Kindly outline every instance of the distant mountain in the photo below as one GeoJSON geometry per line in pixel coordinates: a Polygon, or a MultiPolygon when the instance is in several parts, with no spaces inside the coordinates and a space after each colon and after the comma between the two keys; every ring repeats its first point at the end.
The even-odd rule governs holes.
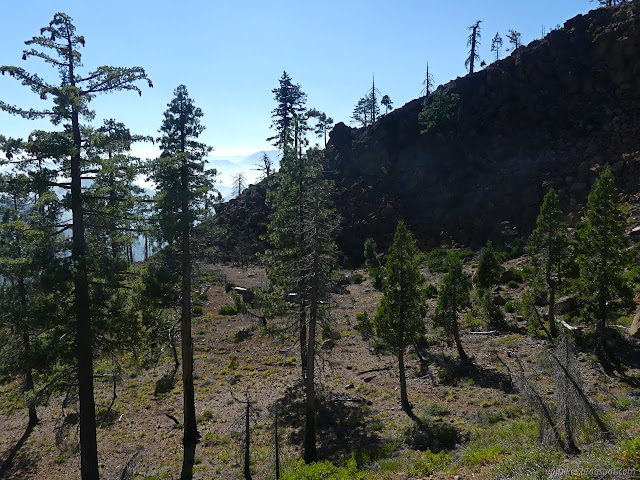
{"type": "Polygon", "coordinates": [[[244,175],[247,186],[255,183],[259,180],[260,172],[256,169],[261,163],[263,153],[266,153],[273,163],[275,170],[279,165],[280,151],[274,150],[257,152],[246,156],[210,156],[207,162],[208,168],[215,168],[218,173],[216,187],[226,200],[233,198],[233,180],[240,172],[244,175]]]}

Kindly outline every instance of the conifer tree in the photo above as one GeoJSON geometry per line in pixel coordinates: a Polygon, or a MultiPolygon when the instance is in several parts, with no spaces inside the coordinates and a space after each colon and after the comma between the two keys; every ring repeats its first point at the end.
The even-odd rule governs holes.
{"type": "Polygon", "coordinates": [[[325,178],[322,168],[322,152],[311,148],[304,156],[288,150],[283,157],[277,179],[277,188],[268,193],[267,201],[274,209],[268,229],[268,240],[271,247],[266,253],[267,273],[271,283],[280,298],[289,297],[289,310],[297,319],[303,382],[305,389],[305,424],[304,457],[306,462],[316,461],[316,443],[315,422],[316,414],[315,373],[316,341],[317,327],[329,321],[329,299],[335,265],[336,248],[334,238],[338,220],[331,208],[329,199],[332,186],[325,178]]]}
{"type": "Polygon", "coordinates": [[[300,84],[294,84],[285,70],[279,80],[279,87],[272,90],[277,105],[272,112],[272,123],[271,128],[275,130],[275,135],[266,139],[283,152],[289,149],[297,150],[302,137],[301,133],[304,129],[305,125],[303,123],[305,110],[306,95],[301,89],[300,84]]]}
{"type": "Polygon", "coordinates": [[[232,194],[236,197],[240,196],[246,188],[246,179],[243,173],[241,172],[235,175],[234,174],[232,181],[233,181],[232,194]]]}
{"type": "Polygon", "coordinates": [[[273,174],[274,168],[273,162],[269,156],[266,152],[262,152],[261,156],[260,161],[256,166],[257,168],[253,169],[260,172],[260,179],[269,178],[273,174]]]}
{"type": "Polygon", "coordinates": [[[499,32],[498,31],[492,40],[491,49],[492,52],[495,52],[496,57],[496,61],[499,60],[500,56],[500,48],[501,50],[503,44],[503,40],[501,36],[500,37],[499,32]]]}
{"type": "Polygon", "coordinates": [[[443,327],[446,333],[453,336],[458,352],[460,359],[464,361],[468,361],[468,357],[463,348],[460,338],[458,323],[458,316],[463,310],[471,305],[470,298],[470,289],[471,285],[469,280],[462,270],[462,264],[457,254],[451,251],[447,256],[447,261],[449,268],[447,275],[444,278],[442,286],[439,288],[438,301],[434,318],[434,322],[435,326],[443,327]]]}
{"type": "Polygon", "coordinates": [[[470,48],[469,55],[465,61],[465,65],[469,70],[470,74],[474,73],[474,65],[476,61],[480,59],[478,52],[479,47],[481,38],[480,25],[481,21],[479,20],[472,25],[468,28],[471,32],[468,38],[467,46],[470,48]]]}
{"type": "Polygon", "coordinates": [[[423,79],[423,84],[424,86],[422,92],[423,95],[428,96],[432,93],[434,85],[433,75],[430,71],[428,62],[427,64],[426,71],[424,81],[423,79]]]}
{"type": "Polygon", "coordinates": [[[514,51],[518,49],[521,45],[521,33],[513,29],[509,29],[507,34],[507,38],[512,46],[512,48],[514,51]]]}
{"type": "Polygon", "coordinates": [[[121,90],[132,90],[142,93],[137,83],[142,80],[148,80],[143,69],[139,67],[129,68],[103,66],[85,75],[80,75],[81,55],[78,49],[86,44],[84,37],[77,35],[71,18],[63,13],[56,13],[48,26],[42,28],[39,35],[25,42],[30,48],[24,51],[22,59],[36,56],[59,71],[60,81],[58,85],[49,82],[37,75],[15,66],[1,66],[0,71],[3,75],[7,73],[27,86],[43,100],[53,97],[53,107],[44,110],[24,109],[0,101],[0,109],[31,119],[48,118],[55,124],[63,124],[72,140],[72,148],[69,152],[70,199],[72,216],[72,248],[74,305],[78,385],[80,410],[81,471],[83,479],[98,479],[98,471],[95,410],[93,391],[93,348],[94,342],[88,274],[82,180],[87,174],[87,164],[83,156],[85,145],[80,119],[93,117],[87,105],[98,94],[121,90]]]}
{"type": "Polygon", "coordinates": [[[478,268],[476,274],[477,281],[475,282],[479,290],[487,290],[497,283],[502,272],[502,268],[496,252],[493,247],[492,242],[488,241],[485,247],[482,251],[479,259],[478,268]]]}
{"type": "Polygon", "coordinates": [[[160,130],[161,135],[158,139],[162,154],[152,163],[152,177],[157,187],[156,199],[157,217],[162,242],[175,244],[180,256],[181,292],[181,335],[183,390],[184,430],[183,438],[184,454],[181,479],[192,478],[195,450],[199,437],[197,429],[195,409],[195,394],[193,380],[193,346],[191,332],[192,306],[191,297],[192,258],[191,247],[191,231],[195,221],[203,215],[206,202],[214,194],[213,183],[216,171],[205,169],[205,157],[212,149],[197,140],[204,128],[200,121],[203,114],[200,108],[196,107],[185,86],[181,85],[174,90],[174,97],[168,105],[160,130]]]}
{"type": "Polygon", "coordinates": [[[402,408],[407,414],[412,415],[411,407],[407,395],[404,356],[407,347],[416,343],[424,332],[425,328],[424,318],[426,314],[426,298],[422,286],[424,279],[419,269],[419,262],[418,251],[412,236],[404,222],[399,221],[385,264],[386,277],[383,283],[383,296],[377,308],[374,320],[375,333],[383,345],[387,347],[398,358],[401,404],[402,408]]]}
{"type": "Polygon", "coordinates": [[[68,263],[62,256],[64,241],[61,234],[51,235],[59,219],[59,209],[52,200],[53,195],[38,194],[34,202],[32,177],[21,173],[0,175],[0,332],[7,335],[0,343],[0,361],[6,370],[22,376],[24,392],[29,415],[29,426],[33,427],[38,421],[36,406],[47,398],[47,391],[53,391],[53,384],[46,380],[52,378],[52,366],[60,361],[59,355],[64,347],[72,347],[66,342],[58,340],[66,313],[55,295],[59,283],[68,286],[68,263]],[[35,377],[43,378],[42,384],[36,389],[35,377]]]}
{"type": "Polygon", "coordinates": [[[381,262],[376,251],[377,247],[375,240],[372,238],[366,238],[364,245],[365,268],[371,278],[376,289],[381,289],[382,285],[382,279],[383,275],[381,262]]]}
{"type": "Polygon", "coordinates": [[[626,222],[621,210],[613,173],[607,163],[602,170],[588,197],[586,219],[579,229],[578,262],[580,270],[579,282],[582,296],[586,302],[583,312],[588,321],[595,327],[596,349],[605,362],[615,359],[607,350],[607,326],[617,319],[619,315],[633,305],[633,293],[623,276],[624,269],[629,265],[629,256],[627,251],[628,239],[625,232],[626,222]]]}
{"type": "Polygon", "coordinates": [[[315,126],[312,131],[319,137],[324,136],[324,146],[326,149],[327,141],[327,133],[332,127],[335,121],[330,117],[328,117],[325,113],[318,110],[314,108],[315,109],[310,109],[307,113],[308,117],[315,120],[315,126]]]}
{"type": "Polygon", "coordinates": [[[536,279],[543,284],[549,305],[548,317],[549,325],[549,332],[552,337],[557,337],[557,327],[555,319],[555,301],[558,290],[561,286],[568,267],[569,241],[567,233],[567,226],[564,220],[562,212],[559,207],[559,198],[552,188],[545,196],[536,223],[536,227],[529,240],[529,252],[535,268],[536,279]]]}
{"type": "Polygon", "coordinates": [[[391,109],[393,108],[393,104],[391,100],[389,95],[384,95],[381,100],[381,106],[382,104],[385,108],[385,114],[388,114],[391,109]]]}

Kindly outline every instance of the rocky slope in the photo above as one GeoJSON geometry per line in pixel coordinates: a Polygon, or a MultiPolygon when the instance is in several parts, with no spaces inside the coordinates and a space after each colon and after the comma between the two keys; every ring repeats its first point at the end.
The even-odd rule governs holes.
{"type": "MultiPolygon", "coordinates": [[[[640,5],[634,2],[615,8],[602,8],[571,19],[562,28],[471,75],[454,80],[441,88],[445,93],[459,95],[456,127],[423,135],[417,119],[425,98],[417,99],[381,118],[369,129],[353,129],[341,123],[334,128],[327,150],[328,166],[338,186],[336,203],[344,219],[339,244],[348,258],[359,259],[365,237],[372,236],[384,247],[390,242],[397,219],[405,218],[424,248],[451,242],[476,247],[490,238],[500,244],[531,232],[543,196],[550,187],[557,189],[571,221],[579,221],[590,187],[604,163],[610,163],[617,175],[620,189],[629,197],[640,192],[640,11],[640,5]]],[[[219,207],[219,223],[233,226],[235,213],[258,203],[255,190],[250,198],[219,207]]],[[[264,220],[265,210],[258,216],[264,220]]],[[[252,233],[243,231],[245,238],[252,233]]]]}

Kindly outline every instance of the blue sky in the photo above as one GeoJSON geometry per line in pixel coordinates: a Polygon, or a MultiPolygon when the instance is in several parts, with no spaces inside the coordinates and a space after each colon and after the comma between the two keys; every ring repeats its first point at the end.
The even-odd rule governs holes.
{"type": "MultiPolygon", "coordinates": [[[[155,135],[175,86],[185,83],[193,100],[204,111],[203,123],[207,128],[201,139],[215,148],[214,155],[237,155],[272,149],[265,139],[270,135],[270,113],[274,106],[272,90],[285,69],[308,95],[308,104],[347,124],[355,103],[369,88],[374,73],[378,90],[390,96],[396,108],[420,95],[427,61],[437,85],[466,74],[464,63],[467,53],[468,25],[482,19],[480,57],[491,63],[490,41],[497,31],[504,37],[510,27],[521,32],[524,45],[541,37],[542,27],[548,29],[596,6],[587,0],[539,0],[532,2],[513,0],[439,2],[432,0],[329,0],[316,2],[287,0],[185,1],[111,0],[107,3],[84,0],[23,0],[4,2],[0,33],[0,65],[18,65],[55,81],[56,73],[36,59],[20,61],[25,41],[38,34],[58,10],[72,16],[78,33],[85,36],[86,46],[82,51],[85,73],[99,65],[142,66],[154,83],[154,89],[143,88],[142,98],[131,92],[118,92],[97,98],[92,104],[99,123],[105,117],[124,122],[136,134],[155,135]]],[[[21,106],[46,107],[39,97],[8,76],[0,77],[0,99],[21,106]]],[[[26,121],[0,111],[0,134],[24,138],[34,128],[52,128],[45,122],[26,121]]],[[[140,156],[154,156],[154,146],[139,147],[140,156]]]]}

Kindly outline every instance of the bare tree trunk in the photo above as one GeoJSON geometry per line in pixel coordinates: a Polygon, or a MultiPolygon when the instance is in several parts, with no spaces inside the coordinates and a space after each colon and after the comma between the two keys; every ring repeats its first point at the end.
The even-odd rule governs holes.
{"type": "Polygon", "coordinates": [[[613,437],[610,431],[586,396],[583,390],[566,368],[553,352],[549,351],[549,353],[556,363],[562,370],[568,382],[576,392],[580,398],[583,404],[596,423],[598,427],[604,435],[606,439],[612,439],[613,437]]]}
{"type": "MultiPolygon", "coordinates": [[[[72,258],[74,269],[73,281],[74,285],[74,303],[76,327],[76,347],[79,402],[80,430],[81,469],[81,476],[83,480],[98,480],[99,476],[97,449],[93,371],[93,335],[91,322],[89,289],[86,265],[86,246],[82,199],[82,192],[80,158],[81,141],[78,112],[74,111],[72,115],[72,126],[74,147],[74,152],[71,158],[71,199],[72,221],[72,258]]],[[[71,68],[69,77],[73,78],[73,69],[71,68]]]]}
{"type": "Polygon", "coordinates": [[[555,282],[551,279],[547,279],[547,283],[549,286],[549,309],[548,316],[550,336],[553,338],[557,337],[558,333],[555,318],[555,289],[556,291],[555,282]]]}
{"type": "Polygon", "coordinates": [[[552,430],[556,444],[566,453],[570,453],[562,439],[562,438],[547,404],[534,387],[527,381],[522,363],[517,354],[515,357],[521,372],[521,380],[525,389],[528,389],[538,408],[538,410],[542,415],[543,418],[552,430]]]}
{"type": "Polygon", "coordinates": [[[280,478],[280,470],[279,447],[278,423],[278,411],[276,407],[274,415],[274,437],[275,449],[275,472],[276,480],[280,478]]]}
{"type": "Polygon", "coordinates": [[[398,353],[398,359],[399,371],[400,383],[401,405],[403,411],[410,415],[412,414],[411,407],[408,400],[406,384],[406,378],[404,360],[404,350],[400,349],[398,353]]]}
{"type": "Polygon", "coordinates": [[[245,420],[245,438],[244,461],[244,476],[245,480],[252,480],[250,469],[250,464],[251,460],[250,453],[250,401],[247,393],[246,401],[245,420]]]}
{"type": "MultiPolygon", "coordinates": [[[[182,353],[184,428],[183,444],[184,448],[184,454],[181,478],[184,480],[191,479],[195,457],[195,450],[199,437],[197,429],[195,409],[195,396],[193,378],[193,345],[191,331],[191,274],[190,237],[189,206],[185,198],[182,205],[183,222],[182,231],[182,311],[181,323],[182,353]]],[[[188,189],[186,166],[184,166],[182,176],[182,188],[188,189]]]]}

